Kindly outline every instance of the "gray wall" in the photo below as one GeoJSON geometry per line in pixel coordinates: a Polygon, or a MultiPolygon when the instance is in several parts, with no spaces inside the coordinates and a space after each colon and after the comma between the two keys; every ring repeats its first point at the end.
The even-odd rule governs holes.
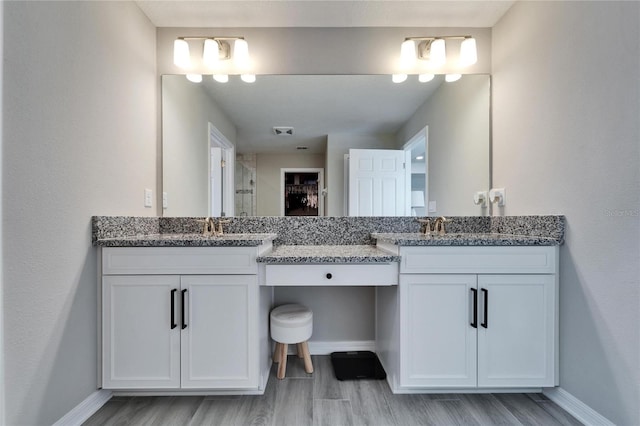
{"type": "MultiPolygon", "coordinates": [[[[5,388],[4,359],[5,355],[4,346],[4,298],[3,294],[4,282],[4,265],[3,244],[0,242],[0,424],[5,424],[5,388]]],[[[4,113],[0,114],[0,188],[2,187],[3,177],[3,169],[2,164],[4,140],[3,123],[4,113]]],[[[0,2],[0,57],[4,58],[4,2],[0,2]]],[[[3,111],[3,85],[4,80],[3,75],[4,69],[0,65],[0,111],[3,111]]],[[[0,241],[3,241],[3,197],[0,195],[0,241]]]]}
{"type": "Polygon", "coordinates": [[[488,214],[488,209],[473,204],[473,196],[476,191],[489,191],[489,144],[490,127],[489,102],[490,82],[488,76],[464,76],[456,82],[442,83],[436,91],[416,112],[398,132],[397,139],[401,145],[405,143],[424,127],[428,125],[428,160],[429,200],[437,202],[437,210],[429,215],[445,216],[460,215],[480,216],[488,214]]]}
{"type": "Polygon", "coordinates": [[[615,423],[621,425],[640,425],[640,361],[639,344],[640,304],[639,261],[640,255],[639,196],[640,38],[640,2],[517,2],[493,30],[493,186],[507,188],[507,203],[502,213],[510,215],[527,214],[565,214],[567,219],[566,242],[560,254],[560,386],[615,423]]]}
{"type": "Polygon", "coordinates": [[[91,246],[90,219],[92,215],[154,215],[156,210],[143,208],[143,189],[156,189],[156,166],[158,85],[156,80],[155,29],[135,4],[128,2],[4,2],[2,185],[4,325],[6,412],[4,424],[41,425],[52,424],[96,390],[96,293],[97,283],[96,250],[91,246]]]}
{"type": "Polygon", "coordinates": [[[163,190],[168,195],[168,208],[164,210],[163,215],[168,217],[185,216],[208,216],[209,212],[209,177],[209,144],[208,123],[211,122],[234,146],[236,141],[236,128],[207,92],[202,89],[202,85],[189,82],[184,76],[163,76],[162,81],[162,176],[163,190]]]}

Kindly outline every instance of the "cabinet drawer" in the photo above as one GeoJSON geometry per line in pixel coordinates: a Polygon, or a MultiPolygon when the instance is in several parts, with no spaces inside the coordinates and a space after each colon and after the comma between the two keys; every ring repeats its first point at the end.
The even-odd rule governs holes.
{"type": "Polygon", "coordinates": [[[398,284],[398,264],[393,262],[388,264],[312,264],[282,265],[266,264],[265,269],[265,285],[270,286],[385,286],[398,284]]]}
{"type": "Polygon", "coordinates": [[[102,249],[102,270],[104,275],[161,274],[257,274],[257,269],[256,259],[257,253],[256,247],[121,247],[113,248],[107,247],[102,249]]]}
{"type": "Polygon", "coordinates": [[[496,246],[470,247],[402,247],[400,251],[401,259],[400,273],[515,273],[552,274],[556,273],[558,252],[558,246],[520,246],[512,247],[496,246]]]}

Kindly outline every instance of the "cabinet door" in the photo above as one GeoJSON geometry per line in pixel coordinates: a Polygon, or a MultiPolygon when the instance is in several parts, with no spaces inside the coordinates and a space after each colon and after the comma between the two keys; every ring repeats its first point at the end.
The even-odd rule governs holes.
{"type": "Polygon", "coordinates": [[[479,297],[482,308],[479,320],[481,324],[478,329],[478,385],[482,387],[533,387],[554,386],[555,358],[556,288],[555,275],[480,275],[478,279],[479,297]]]}
{"type": "Polygon", "coordinates": [[[103,305],[102,319],[103,335],[103,362],[102,366],[103,388],[107,389],[128,388],[146,388],[151,389],[178,388],[180,384],[180,335],[178,326],[173,324],[178,319],[171,317],[172,305],[176,308],[180,280],[178,276],[141,276],[104,276],[102,289],[103,305]]]}
{"type": "Polygon", "coordinates": [[[257,301],[257,277],[253,275],[211,275],[209,276],[181,276],[182,289],[181,296],[184,294],[185,323],[181,325],[182,329],[181,357],[182,373],[182,388],[223,388],[232,389],[258,387],[258,367],[257,326],[256,314],[258,310],[257,301]]]}
{"type": "Polygon", "coordinates": [[[476,387],[476,328],[472,327],[473,317],[473,302],[476,285],[476,275],[448,275],[404,274],[400,276],[401,308],[401,386],[448,387],[476,387]]]}

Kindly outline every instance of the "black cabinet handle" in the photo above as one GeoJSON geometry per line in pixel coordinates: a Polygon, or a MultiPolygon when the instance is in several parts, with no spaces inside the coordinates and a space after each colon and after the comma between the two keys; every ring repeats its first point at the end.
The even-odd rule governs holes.
{"type": "Polygon", "coordinates": [[[471,327],[476,328],[477,328],[477,312],[478,303],[477,290],[474,288],[470,289],[473,295],[473,311],[472,316],[473,318],[471,324],[470,322],[471,327]]]}
{"type": "Polygon", "coordinates": [[[332,274],[331,273],[327,273],[326,276],[327,279],[331,279],[332,278],[332,274]]]}
{"type": "Polygon", "coordinates": [[[187,292],[187,289],[183,289],[181,293],[181,308],[182,306],[181,313],[181,320],[182,324],[181,328],[183,329],[187,328],[187,324],[185,318],[185,296],[187,292]]]}
{"type": "Polygon", "coordinates": [[[173,289],[170,293],[171,301],[171,322],[170,320],[171,325],[171,329],[173,329],[177,327],[177,325],[175,321],[175,294],[177,291],[177,289],[173,289]]]}
{"type": "Polygon", "coordinates": [[[488,290],[483,288],[480,290],[483,292],[484,298],[484,309],[483,314],[484,312],[483,318],[483,322],[481,323],[481,327],[488,328],[488,290]]]}

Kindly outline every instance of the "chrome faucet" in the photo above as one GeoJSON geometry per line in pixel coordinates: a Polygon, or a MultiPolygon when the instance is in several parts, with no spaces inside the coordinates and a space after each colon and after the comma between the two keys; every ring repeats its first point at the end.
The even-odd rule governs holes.
{"type": "Polygon", "coordinates": [[[210,217],[207,217],[203,220],[197,220],[197,222],[203,223],[203,236],[215,236],[217,232],[215,227],[215,223],[214,219],[210,217]]]}
{"type": "Polygon", "coordinates": [[[441,216],[436,219],[434,223],[434,232],[436,232],[441,236],[445,235],[446,233],[445,222],[446,224],[447,220],[445,217],[441,216]]]}
{"type": "MultiPolygon", "coordinates": [[[[218,226],[217,235],[221,236],[222,235],[224,234],[223,228],[223,224],[227,224],[232,222],[231,221],[230,219],[223,220],[221,217],[218,221],[218,226]]],[[[214,228],[215,230],[215,227],[214,228]]]]}
{"type": "Polygon", "coordinates": [[[429,219],[417,219],[418,222],[423,223],[425,224],[425,228],[423,234],[427,236],[429,236],[431,233],[431,223],[429,219]]]}
{"type": "Polygon", "coordinates": [[[445,222],[449,221],[444,217],[442,216],[437,218],[434,222],[433,227],[431,227],[431,223],[430,219],[417,219],[418,222],[425,224],[424,235],[430,236],[432,232],[438,234],[436,235],[442,236],[446,234],[445,222]]]}

